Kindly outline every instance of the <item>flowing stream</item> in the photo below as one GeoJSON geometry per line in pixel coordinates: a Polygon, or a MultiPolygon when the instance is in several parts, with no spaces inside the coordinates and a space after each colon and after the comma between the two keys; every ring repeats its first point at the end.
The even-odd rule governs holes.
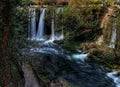
{"type": "MultiPolygon", "coordinates": [[[[38,27],[38,31],[36,33],[36,29],[34,24],[35,18],[35,12],[33,9],[33,17],[31,20],[31,26],[34,26],[31,28],[32,34],[32,38],[36,37],[38,39],[36,39],[32,42],[37,41],[38,41],[38,45],[36,46],[30,46],[30,48],[29,52],[28,52],[33,64],[35,67],[44,69],[44,72],[46,72],[49,78],[62,78],[78,87],[120,87],[120,83],[118,78],[117,78],[118,80],[115,80],[116,77],[112,76],[114,74],[107,73],[105,69],[100,65],[92,62],[87,61],[89,53],[84,54],[82,53],[76,52],[78,53],[72,53],[66,50],[65,50],[58,45],[52,42],[55,40],[60,40],[64,38],[63,30],[62,29],[61,35],[55,36],[54,23],[55,22],[53,18],[52,20],[51,27],[52,28],[52,32],[50,40],[45,40],[44,37],[44,23],[45,13],[45,9],[43,9],[41,14],[40,15],[39,23],[38,27]],[[46,41],[43,41],[44,40],[46,41]],[[53,41],[50,41],[51,40],[53,41]]],[[[113,33],[111,41],[113,44],[116,39],[116,29],[113,29],[113,33]]],[[[23,69],[25,77],[26,77],[25,80],[29,82],[27,75],[27,73],[26,68],[25,70],[23,65],[23,69]]],[[[33,72],[29,73],[34,77],[33,72]]],[[[110,47],[114,47],[112,44],[110,47]]],[[[30,86],[33,87],[35,86],[30,86]]],[[[38,83],[37,84],[38,86],[38,83]]]]}
{"type": "Polygon", "coordinates": [[[107,76],[113,79],[113,80],[116,85],[116,87],[120,87],[120,76],[117,76],[118,72],[116,71],[112,71],[114,72],[107,73],[107,76]]]}
{"type": "Polygon", "coordinates": [[[77,87],[117,87],[113,79],[108,76],[107,75],[105,69],[100,65],[95,63],[89,62],[87,62],[88,58],[86,57],[90,54],[89,53],[85,54],[81,53],[68,53],[70,52],[63,49],[58,45],[54,43],[40,43],[40,46],[38,47],[32,47],[30,48],[30,52],[29,54],[33,55],[32,56],[33,65],[37,67],[38,68],[40,67],[44,69],[44,73],[45,71],[49,77],[50,78],[61,78],[73,84],[77,87]],[[33,57],[34,54],[35,57],[33,57]]]}

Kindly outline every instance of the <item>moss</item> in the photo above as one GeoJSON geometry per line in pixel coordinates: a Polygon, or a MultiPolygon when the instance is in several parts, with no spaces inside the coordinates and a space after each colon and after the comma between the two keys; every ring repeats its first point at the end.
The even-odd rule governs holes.
{"type": "Polygon", "coordinates": [[[80,49],[80,44],[79,46],[80,43],[79,42],[75,42],[66,40],[62,40],[58,41],[53,41],[56,43],[60,45],[61,45],[61,47],[70,52],[76,52],[76,49],[80,49]]]}

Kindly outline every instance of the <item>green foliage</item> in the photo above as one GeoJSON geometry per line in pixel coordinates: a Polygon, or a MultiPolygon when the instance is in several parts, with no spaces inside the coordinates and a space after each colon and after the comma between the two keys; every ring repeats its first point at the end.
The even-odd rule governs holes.
{"type": "Polygon", "coordinates": [[[112,4],[113,0],[107,0],[106,4],[108,5],[108,6],[112,4]]]}
{"type": "Polygon", "coordinates": [[[117,35],[116,45],[116,49],[120,49],[120,9],[116,9],[116,18],[115,19],[116,23],[117,35]]]}
{"type": "MultiPolygon", "coordinates": [[[[0,85],[2,85],[2,87],[3,87],[4,84],[9,84],[10,78],[9,79],[10,75],[9,70],[10,68],[11,70],[11,66],[7,66],[9,65],[10,58],[9,60],[10,56],[10,55],[12,51],[11,49],[14,49],[10,47],[10,43],[11,39],[10,37],[11,35],[11,31],[13,31],[14,33],[12,25],[14,20],[13,19],[14,16],[13,13],[14,8],[20,4],[20,0],[1,0],[0,3],[0,13],[1,11],[0,16],[0,25],[1,23],[0,28],[0,52],[1,50],[0,55],[0,66],[1,64],[0,69],[0,77],[1,77],[0,81],[0,85]],[[7,38],[9,38],[8,39],[9,41],[9,43],[6,39],[6,41],[5,45],[6,44],[3,51],[3,48],[2,50],[3,40],[1,40],[7,38]],[[7,32],[8,30],[8,37],[7,36],[7,35],[4,34],[3,27],[6,27],[7,32]],[[4,61],[2,57],[4,56],[1,54],[4,50],[8,52],[4,52],[7,54],[3,54],[7,57],[4,57],[5,60],[4,61]],[[6,78],[1,78],[3,77],[4,74],[6,76],[4,77],[8,76],[8,78],[4,79],[6,78]],[[2,64],[4,63],[6,62],[6,64],[2,64]],[[7,67],[8,69],[4,68],[7,67]],[[6,37],[5,38],[4,38],[2,37],[6,37]],[[7,72],[5,71],[8,70],[7,72]]],[[[12,46],[14,45],[12,44],[11,44],[12,46]]]]}
{"type": "Polygon", "coordinates": [[[0,3],[1,1],[3,5],[5,5],[10,9],[12,8],[8,6],[10,6],[14,7],[20,4],[21,2],[21,0],[1,0],[0,3]]]}
{"type": "Polygon", "coordinates": [[[9,55],[13,53],[10,52],[15,52],[16,49],[19,49],[19,47],[22,48],[26,46],[26,40],[27,36],[28,32],[27,34],[28,30],[28,9],[26,8],[22,9],[24,8],[17,8],[19,9],[14,9],[13,12],[12,16],[13,14],[14,16],[13,15],[12,20],[13,22],[11,27],[10,28],[12,29],[9,29],[9,41],[8,45],[10,45],[8,47],[9,55]],[[9,48],[13,48],[14,49],[9,49],[9,48]]]}
{"type": "Polygon", "coordinates": [[[46,84],[50,83],[50,79],[42,72],[40,71],[36,71],[38,78],[45,84],[46,84]]]}
{"type": "Polygon", "coordinates": [[[92,9],[86,8],[81,8],[82,11],[80,13],[76,13],[72,11],[68,8],[65,8],[64,11],[59,14],[58,15],[57,17],[58,29],[64,29],[65,33],[65,36],[67,40],[83,41],[96,40],[98,36],[102,33],[102,31],[100,27],[100,22],[99,17],[100,19],[100,14],[101,10],[95,10],[91,8],[92,9]],[[91,13],[89,15],[89,12],[93,12],[91,13]]]}
{"type": "Polygon", "coordinates": [[[89,57],[92,62],[100,63],[101,64],[105,66],[108,70],[115,69],[119,68],[120,60],[119,62],[120,58],[119,52],[115,51],[116,52],[108,50],[104,51],[100,50],[94,50],[90,55],[89,57]]]}
{"type": "Polygon", "coordinates": [[[65,12],[61,12],[58,16],[58,20],[57,18],[58,24],[58,28],[64,28],[67,32],[71,32],[76,30],[79,24],[79,21],[80,17],[78,15],[74,14],[70,11],[69,10],[67,7],[64,11],[65,12]]]}
{"type": "Polygon", "coordinates": [[[22,4],[21,2],[22,5],[27,5],[34,4],[33,0],[22,0],[22,4]]]}
{"type": "Polygon", "coordinates": [[[56,10],[55,6],[48,6],[47,11],[46,9],[45,22],[45,31],[46,29],[49,36],[51,28],[51,23],[52,19],[55,19],[55,8],[56,10]]]}
{"type": "Polygon", "coordinates": [[[119,35],[120,31],[120,28],[119,30],[120,24],[119,26],[120,20],[120,9],[118,9],[116,8],[114,12],[114,15],[116,16],[111,16],[109,20],[109,22],[106,29],[104,29],[103,33],[104,31],[104,40],[105,44],[109,44],[111,39],[112,30],[114,26],[115,22],[116,24],[116,26],[115,27],[117,32],[115,33],[117,33],[116,36],[117,34],[116,39],[117,37],[116,41],[115,46],[116,44],[116,49],[118,49],[119,51],[120,47],[120,33],[119,35]]]}

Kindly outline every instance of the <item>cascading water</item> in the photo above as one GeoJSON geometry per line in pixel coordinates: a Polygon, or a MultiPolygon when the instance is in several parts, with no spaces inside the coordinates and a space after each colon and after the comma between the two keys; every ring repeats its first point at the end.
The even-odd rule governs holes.
{"type": "Polygon", "coordinates": [[[32,11],[32,13],[31,26],[31,39],[34,40],[35,40],[36,36],[36,12],[34,8],[32,11]]]}
{"type": "Polygon", "coordinates": [[[116,35],[116,24],[115,22],[113,26],[111,38],[110,45],[109,47],[111,48],[115,48],[116,35]]]}
{"type": "Polygon", "coordinates": [[[53,18],[51,22],[51,35],[50,39],[46,41],[46,43],[53,42],[55,41],[53,40],[60,40],[64,39],[63,29],[62,28],[61,34],[55,34],[55,23],[54,16],[53,14],[53,18]]]}
{"type": "MultiPolygon", "coordinates": [[[[99,65],[92,62],[88,62],[86,61],[89,54],[75,53],[77,54],[71,54],[63,49],[58,45],[53,43],[43,43],[39,46],[41,47],[37,47],[30,49],[29,57],[31,54],[32,63],[33,61],[35,65],[39,70],[39,67],[45,70],[43,71],[46,72],[50,79],[51,78],[60,78],[64,79],[72,84],[76,85],[74,86],[77,87],[116,87],[114,82],[106,75],[106,72],[103,67],[99,65]],[[35,56],[33,59],[33,55],[35,56]],[[36,62],[37,60],[37,64],[36,62]]],[[[56,85],[55,87],[57,87],[56,85]]]]}
{"type": "Polygon", "coordinates": [[[61,34],[57,34],[56,36],[56,40],[63,40],[64,39],[64,35],[63,30],[62,28],[61,34]]]}
{"type": "MultiPolygon", "coordinates": [[[[61,34],[57,34],[55,35],[55,40],[61,40],[64,39],[64,33],[63,33],[63,28],[61,32],[61,34]]],[[[57,8],[56,13],[59,14],[59,12],[63,12],[63,8],[62,7],[57,8]]],[[[58,27],[57,23],[56,23],[56,25],[58,27]]],[[[57,22],[57,21],[56,21],[57,22]]]]}
{"type": "MultiPolygon", "coordinates": [[[[35,9],[32,8],[32,10],[30,7],[29,12],[30,16],[29,14],[30,22],[30,23],[28,27],[28,37],[32,40],[41,41],[45,41],[44,30],[44,23],[45,19],[44,21],[45,17],[45,9],[46,8],[42,9],[42,13],[40,14],[38,28],[37,33],[36,30],[36,14],[35,9]]],[[[64,38],[63,31],[62,29],[61,34],[56,34],[55,36],[55,25],[54,14],[53,12],[53,17],[51,23],[51,35],[50,39],[45,42],[53,42],[55,40],[62,40],[64,38]]],[[[58,8],[59,11],[63,9],[62,8],[58,8]]]]}
{"type": "Polygon", "coordinates": [[[34,8],[30,8],[29,11],[29,19],[28,32],[28,38],[32,40],[35,40],[36,36],[36,12],[34,8]]]}
{"type": "Polygon", "coordinates": [[[47,43],[51,42],[52,43],[55,39],[55,30],[54,26],[55,28],[54,23],[55,23],[54,20],[54,14],[53,12],[53,17],[51,23],[51,34],[50,39],[45,42],[47,43]]]}
{"type": "Polygon", "coordinates": [[[45,12],[45,7],[42,11],[42,12],[39,19],[38,29],[37,36],[36,35],[37,40],[44,40],[44,24],[45,12]]]}
{"type": "Polygon", "coordinates": [[[116,87],[120,87],[120,76],[117,76],[118,72],[116,71],[111,72],[107,73],[107,76],[113,79],[113,80],[116,85],[116,87]]]}
{"type": "Polygon", "coordinates": [[[55,23],[54,20],[54,14],[53,12],[53,16],[51,24],[51,35],[50,40],[52,43],[55,39],[55,33],[54,26],[55,28],[54,23],[55,23]]]}
{"type": "MultiPolygon", "coordinates": [[[[43,41],[43,43],[38,44],[40,45],[33,46],[35,47],[30,46],[30,51],[28,52],[28,49],[26,53],[28,53],[27,56],[30,56],[27,58],[31,58],[34,67],[39,67],[35,69],[40,69],[40,68],[44,69],[44,71],[49,77],[50,78],[62,78],[78,87],[115,87],[115,83],[106,75],[106,72],[103,67],[99,65],[92,62],[90,62],[86,61],[89,53],[87,54],[78,53],[74,54],[71,54],[71,52],[69,52],[63,49],[59,46],[53,43],[46,43],[43,41]],[[36,62],[37,60],[37,64],[36,62]]],[[[44,25],[45,9],[43,9],[41,14],[40,17],[38,29],[38,31],[35,37],[36,37],[36,40],[40,40],[44,40],[44,25]]],[[[52,19],[51,27],[52,31],[51,37],[50,40],[54,40],[52,42],[55,40],[60,40],[64,38],[63,30],[63,28],[61,33],[57,35],[57,33],[55,36],[54,25],[54,19],[52,19]]],[[[34,22],[36,19],[34,18],[35,16],[35,11],[33,11],[33,18],[31,19],[31,26],[34,26],[34,22]]],[[[34,39],[34,37],[35,32],[32,36],[34,39]]],[[[30,29],[31,33],[33,28],[30,29]]],[[[112,30],[115,32],[116,34],[116,30],[112,30]]],[[[116,37],[116,35],[114,35],[112,36],[116,37]]],[[[25,52],[22,54],[25,55],[25,52]]],[[[116,42],[114,41],[112,40],[112,42],[116,42]]],[[[117,38],[113,39],[116,40],[116,39],[117,38]]],[[[35,27],[34,29],[36,30],[35,27]]]]}

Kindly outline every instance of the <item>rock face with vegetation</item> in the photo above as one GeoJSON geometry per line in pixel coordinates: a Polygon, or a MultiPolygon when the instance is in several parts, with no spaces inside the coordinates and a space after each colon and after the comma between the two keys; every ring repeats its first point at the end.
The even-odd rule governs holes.
{"type": "MultiPolygon", "coordinates": [[[[112,0],[105,1],[101,0],[71,0],[66,3],[67,0],[63,1],[63,6],[59,7],[53,0],[47,0],[46,2],[43,0],[19,0],[21,1],[15,0],[2,0],[0,3],[0,66],[0,87],[120,87],[116,86],[116,82],[114,81],[106,75],[107,72],[115,70],[119,71],[120,69],[120,26],[120,8],[119,3],[112,0]],[[45,40],[41,40],[31,39],[30,32],[28,27],[33,26],[29,24],[31,24],[32,16],[34,14],[29,14],[31,8],[36,12],[36,21],[35,19],[36,26],[35,30],[37,33],[39,22],[40,16],[43,10],[44,5],[48,4],[45,10],[44,26],[44,30],[45,40]],[[64,35],[64,39],[59,41],[55,40],[51,41],[51,34],[54,34],[54,39],[58,37],[61,32],[61,30],[64,35]],[[54,26],[54,32],[52,29],[54,26]],[[35,1],[37,2],[35,5],[35,1]]],[[[120,76],[119,73],[115,76],[120,76]]]]}

